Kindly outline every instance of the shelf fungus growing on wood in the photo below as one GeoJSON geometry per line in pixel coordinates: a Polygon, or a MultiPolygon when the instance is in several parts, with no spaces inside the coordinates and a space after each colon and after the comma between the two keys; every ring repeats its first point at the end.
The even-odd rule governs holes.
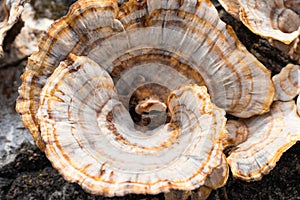
{"type": "MultiPolygon", "coordinates": [[[[61,63],[48,80],[42,91],[38,116],[42,137],[46,144],[45,152],[55,168],[62,173],[67,180],[77,182],[85,189],[94,194],[102,194],[108,196],[117,196],[132,193],[154,194],[171,190],[169,189],[188,190],[195,189],[205,184],[210,185],[205,179],[217,167],[221,164],[223,153],[222,141],[226,120],[224,111],[211,103],[207,90],[204,86],[190,85],[182,86],[171,92],[166,102],[171,118],[169,122],[152,130],[142,131],[137,131],[129,113],[115,93],[113,80],[105,69],[86,57],[78,57],[71,54],[68,60],[61,63]]],[[[226,177],[221,178],[226,180],[227,176],[225,172],[226,177]]],[[[212,187],[216,184],[212,183],[212,187]]]]}
{"type": "Polygon", "coordinates": [[[254,0],[233,0],[227,1],[219,0],[224,9],[229,10],[232,15],[236,18],[241,20],[244,24],[246,26],[253,32],[264,37],[277,40],[282,42],[286,44],[289,44],[299,37],[300,18],[299,14],[284,4],[284,0],[260,0],[262,1],[254,0]]]}
{"type": "MultiPolygon", "coordinates": [[[[274,87],[270,77],[270,72],[240,43],[232,29],[219,19],[217,11],[209,1],[181,0],[131,0],[119,7],[116,0],[78,0],[70,9],[67,15],[55,22],[41,40],[38,51],[29,58],[27,66],[23,75],[16,107],[21,116],[23,123],[31,132],[39,148],[45,151],[55,167],[69,180],[78,181],[89,192],[111,196],[129,193],[147,193],[152,194],[172,189],[191,190],[199,187],[216,188],[225,183],[227,175],[205,182],[208,176],[215,177],[213,171],[222,163],[223,137],[224,113],[216,106],[237,117],[246,118],[269,111],[274,95],[274,87]],[[209,96],[205,92],[204,86],[209,90],[209,96]],[[213,104],[209,103],[210,96],[213,104]]],[[[226,172],[225,168],[217,171],[226,172]]]]}
{"type": "Polygon", "coordinates": [[[268,39],[272,45],[287,53],[294,59],[300,62],[300,19],[299,6],[300,4],[298,0],[228,0],[230,1],[223,0],[219,0],[220,4],[223,6],[226,11],[237,19],[242,21],[244,25],[248,27],[252,32],[268,39]]]}
{"type": "Polygon", "coordinates": [[[295,98],[300,92],[300,65],[288,64],[287,66],[282,69],[280,73],[272,77],[273,82],[275,87],[275,91],[274,100],[287,101],[289,101],[295,98]]]}
{"type": "Polygon", "coordinates": [[[276,163],[280,158],[283,153],[298,141],[300,140],[300,118],[297,114],[294,100],[286,102],[277,101],[272,104],[270,112],[260,116],[256,116],[248,119],[240,120],[241,121],[240,125],[244,124],[245,128],[249,134],[247,140],[234,148],[227,159],[229,165],[234,176],[247,181],[260,180],[264,174],[266,174],[275,167],[276,163]]]}
{"type": "Polygon", "coordinates": [[[22,77],[23,83],[19,90],[20,95],[17,102],[17,111],[21,114],[24,125],[29,128],[38,146],[44,150],[44,145],[40,137],[39,125],[36,115],[38,109],[39,95],[48,78],[62,60],[66,59],[68,54],[83,55],[87,56],[106,69],[113,78],[117,91],[126,107],[130,99],[130,95],[134,93],[135,89],[147,84],[151,86],[155,84],[165,92],[175,89],[182,84],[191,83],[207,86],[213,103],[226,110],[230,114],[245,118],[268,111],[274,95],[274,90],[269,71],[258,61],[254,58],[238,40],[231,27],[227,26],[219,19],[217,11],[209,1],[155,1],[130,1],[119,8],[116,1],[108,0],[91,1],[79,1],[74,4],[67,15],[53,24],[39,45],[39,51],[30,57],[25,71],[22,77]]]}

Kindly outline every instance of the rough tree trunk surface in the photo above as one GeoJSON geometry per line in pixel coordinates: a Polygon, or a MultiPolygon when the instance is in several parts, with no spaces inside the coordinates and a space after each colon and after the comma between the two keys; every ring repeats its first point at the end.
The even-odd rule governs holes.
{"type": "MultiPolygon", "coordinates": [[[[155,195],[129,195],[122,197],[118,197],[108,198],[100,196],[91,195],[83,191],[80,186],[74,183],[68,183],[64,179],[51,165],[43,153],[36,146],[31,143],[32,139],[28,138],[28,132],[22,125],[18,116],[14,109],[15,105],[15,100],[18,95],[17,89],[21,82],[19,77],[26,65],[26,59],[11,64],[0,68],[0,199],[40,199],[56,199],[73,200],[80,199],[133,200],[137,199],[150,200],[164,200],[163,194],[155,195]],[[10,153],[16,151],[16,157],[12,156],[10,153]],[[23,141],[27,142],[17,149],[23,141]]],[[[209,199],[252,199],[300,199],[300,189],[299,184],[300,180],[300,144],[299,142],[284,154],[273,170],[260,181],[248,183],[234,178],[230,176],[226,186],[212,192],[209,199]]],[[[289,58],[278,50],[273,48],[269,45],[268,41],[252,33],[239,22],[235,20],[224,11],[218,4],[214,2],[223,21],[229,24],[233,27],[242,43],[246,46],[248,50],[258,58],[266,67],[272,71],[272,75],[279,73],[280,69],[288,63],[294,63],[289,58]]],[[[49,18],[54,16],[51,10],[60,10],[60,12],[55,12],[54,19],[66,12],[65,9],[70,5],[71,1],[62,0],[40,1],[35,0],[31,2],[35,7],[37,13],[49,18]],[[48,6],[43,5],[41,2],[49,2],[48,6]],[[57,8],[57,3],[62,6],[57,8]]]]}

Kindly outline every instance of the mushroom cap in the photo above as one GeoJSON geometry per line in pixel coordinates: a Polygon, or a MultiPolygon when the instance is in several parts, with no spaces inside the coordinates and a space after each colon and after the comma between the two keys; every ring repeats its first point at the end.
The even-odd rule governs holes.
{"type": "MultiPolygon", "coordinates": [[[[172,189],[185,190],[193,190],[206,183],[206,177],[222,163],[223,140],[226,120],[224,111],[211,103],[209,94],[204,86],[190,85],[181,86],[170,93],[167,104],[171,117],[171,121],[152,130],[144,131],[137,130],[128,112],[116,94],[113,81],[107,71],[89,58],[71,55],[66,62],[62,62],[48,79],[42,91],[38,116],[42,137],[46,144],[45,153],[54,166],[68,181],[77,182],[87,191],[94,194],[101,194],[107,196],[118,196],[130,193],[156,194],[162,192],[166,192],[172,189]]],[[[211,180],[212,187],[217,185],[211,180]]]]}
{"type": "Polygon", "coordinates": [[[237,148],[232,151],[227,159],[229,165],[234,176],[247,181],[260,180],[264,174],[266,174],[275,167],[276,163],[280,158],[282,154],[299,140],[300,140],[300,118],[296,112],[296,106],[294,101],[285,102],[275,101],[271,107],[271,111],[263,115],[250,118],[243,121],[249,131],[249,136],[247,140],[237,146],[237,148]]]}
{"type": "Polygon", "coordinates": [[[235,120],[229,119],[231,120],[227,120],[226,124],[226,128],[227,132],[226,136],[224,139],[223,143],[224,147],[236,146],[245,141],[246,141],[249,135],[249,131],[247,128],[247,127],[242,120],[235,120]]]}
{"type": "Polygon", "coordinates": [[[291,0],[285,3],[284,0],[233,0],[227,1],[219,0],[219,1],[226,11],[231,14],[238,19],[237,15],[245,26],[246,26],[254,33],[266,38],[273,39],[280,41],[285,44],[290,44],[297,39],[300,35],[300,15],[291,8],[292,3],[298,0],[291,0]]]}
{"type": "Polygon", "coordinates": [[[293,99],[297,96],[300,91],[300,65],[288,64],[287,66],[282,69],[280,73],[272,77],[273,82],[275,87],[275,91],[274,100],[287,101],[289,101],[293,99]]]}
{"type": "Polygon", "coordinates": [[[140,102],[139,103],[135,108],[135,110],[137,114],[141,114],[145,112],[148,113],[150,113],[152,111],[165,112],[167,110],[167,106],[162,102],[161,101],[156,99],[150,99],[152,98],[145,100],[144,100],[140,102]]]}
{"type": "Polygon", "coordinates": [[[134,83],[141,76],[145,83],[155,83],[169,89],[171,91],[183,84],[191,84],[206,85],[213,101],[219,107],[224,109],[229,113],[241,117],[249,117],[256,114],[261,114],[268,111],[274,95],[274,90],[269,71],[252,55],[245,48],[238,40],[231,27],[227,26],[219,19],[217,11],[209,1],[177,0],[168,1],[164,0],[141,1],[131,0],[119,8],[116,1],[110,0],[78,0],[70,9],[69,13],[51,26],[48,32],[42,39],[39,46],[39,51],[30,57],[25,71],[21,78],[23,82],[19,89],[20,96],[17,101],[16,109],[20,113],[23,123],[31,132],[38,146],[43,150],[44,146],[40,136],[40,130],[36,114],[38,109],[39,95],[47,80],[62,60],[72,53],[79,56],[83,55],[90,58],[107,70],[114,80],[117,92],[125,106],[134,90],[142,84],[134,83]]]}

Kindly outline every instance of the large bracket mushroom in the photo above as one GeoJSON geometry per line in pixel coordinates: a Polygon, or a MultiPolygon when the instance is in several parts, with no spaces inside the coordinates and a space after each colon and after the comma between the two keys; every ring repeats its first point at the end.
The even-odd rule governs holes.
{"type": "Polygon", "coordinates": [[[38,146],[44,150],[44,145],[40,136],[40,130],[36,114],[38,109],[39,95],[47,80],[61,61],[65,59],[71,53],[78,55],[85,55],[106,69],[112,76],[120,95],[125,92],[127,96],[122,99],[127,104],[133,91],[142,84],[132,80],[139,80],[142,76],[144,86],[147,83],[162,85],[171,91],[182,84],[193,83],[206,86],[214,103],[221,108],[225,109],[228,113],[244,118],[267,112],[273,99],[274,91],[273,85],[270,79],[270,72],[258,61],[246,49],[238,40],[231,27],[225,25],[219,18],[216,10],[211,3],[204,1],[199,2],[190,0],[182,1],[130,1],[119,8],[116,1],[111,0],[107,1],[101,0],[91,1],[79,1],[74,4],[67,15],[53,24],[46,35],[42,38],[39,47],[39,51],[30,57],[25,71],[22,77],[23,83],[19,90],[20,95],[17,101],[17,111],[21,114],[23,123],[31,132],[38,146]]]}
{"type": "Polygon", "coordinates": [[[274,88],[269,71],[240,43],[232,29],[219,19],[217,11],[209,1],[183,0],[131,0],[119,7],[116,0],[78,0],[70,9],[67,15],[54,23],[40,41],[39,50],[30,57],[25,71],[23,75],[16,107],[24,124],[31,132],[38,147],[46,152],[54,167],[58,169],[67,180],[79,182],[83,188],[92,193],[110,196],[132,193],[143,193],[154,194],[175,189],[182,190],[200,189],[191,196],[204,196],[212,189],[222,186],[226,181],[228,172],[222,152],[225,129],[224,109],[227,113],[244,118],[267,112],[273,100],[274,88]]]}
{"type": "MultiPolygon", "coordinates": [[[[42,137],[46,144],[46,154],[56,169],[61,172],[67,180],[77,182],[86,190],[94,194],[102,194],[108,196],[118,196],[130,193],[156,194],[160,192],[166,192],[171,189],[186,190],[196,189],[205,184],[206,177],[221,164],[223,147],[222,142],[225,130],[225,112],[211,103],[206,88],[195,85],[189,86],[183,86],[171,92],[166,103],[171,116],[171,121],[152,130],[144,131],[137,130],[128,112],[114,91],[114,83],[107,71],[86,57],[78,57],[71,55],[67,62],[62,62],[50,77],[42,90],[38,116],[42,137]]],[[[222,179],[226,180],[227,176],[222,179]]]]}

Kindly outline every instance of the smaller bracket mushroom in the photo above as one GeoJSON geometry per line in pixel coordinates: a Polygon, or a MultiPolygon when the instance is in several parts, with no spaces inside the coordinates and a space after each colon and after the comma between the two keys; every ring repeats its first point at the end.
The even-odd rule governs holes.
{"type": "Polygon", "coordinates": [[[263,115],[250,118],[242,121],[249,131],[249,136],[247,140],[236,147],[236,149],[232,150],[230,154],[227,158],[228,163],[234,176],[247,181],[260,180],[264,174],[266,174],[275,167],[276,163],[280,158],[284,152],[297,142],[300,138],[300,119],[296,112],[296,106],[294,101],[284,102],[277,101],[272,104],[271,111],[263,115]]]}
{"type": "Polygon", "coordinates": [[[265,38],[269,39],[270,44],[279,49],[290,55],[290,57],[298,61],[299,63],[300,55],[299,47],[300,27],[300,18],[299,9],[293,5],[299,5],[298,0],[290,0],[286,1],[282,0],[231,0],[227,1],[223,0],[219,0],[220,3],[229,14],[242,21],[244,25],[248,27],[252,32],[261,36],[265,38]]]}
{"type": "Polygon", "coordinates": [[[239,120],[227,120],[226,124],[226,128],[227,132],[226,136],[224,139],[223,143],[224,147],[227,147],[236,146],[245,141],[246,141],[249,135],[249,131],[243,121],[239,120]]]}
{"type": "Polygon", "coordinates": [[[135,110],[137,114],[141,114],[145,112],[148,113],[150,113],[152,111],[165,112],[167,108],[167,107],[164,103],[159,100],[150,98],[151,99],[144,100],[140,102],[139,103],[136,107],[135,110]]]}
{"type": "Polygon", "coordinates": [[[280,73],[272,77],[273,82],[275,87],[275,91],[274,100],[287,101],[289,101],[296,97],[300,91],[300,65],[288,64],[287,66],[282,69],[280,73]]]}
{"type": "Polygon", "coordinates": [[[221,0],[220,3],[226,10],[230,10],[233,5],[234,9],[234,12],[238,11],[238,13],[234,13],[234,16],[239,15],[239,19],[253,32],[266,38],[274,39],[282,42],[286,44],[289,44],[295,40],[299,36],[300,16],[290,8],[286,7],[283,0],[237,0],[223,1],[221,0]],[[237,5],[239,5],[239,9],[237,9],[237,5]]]}

